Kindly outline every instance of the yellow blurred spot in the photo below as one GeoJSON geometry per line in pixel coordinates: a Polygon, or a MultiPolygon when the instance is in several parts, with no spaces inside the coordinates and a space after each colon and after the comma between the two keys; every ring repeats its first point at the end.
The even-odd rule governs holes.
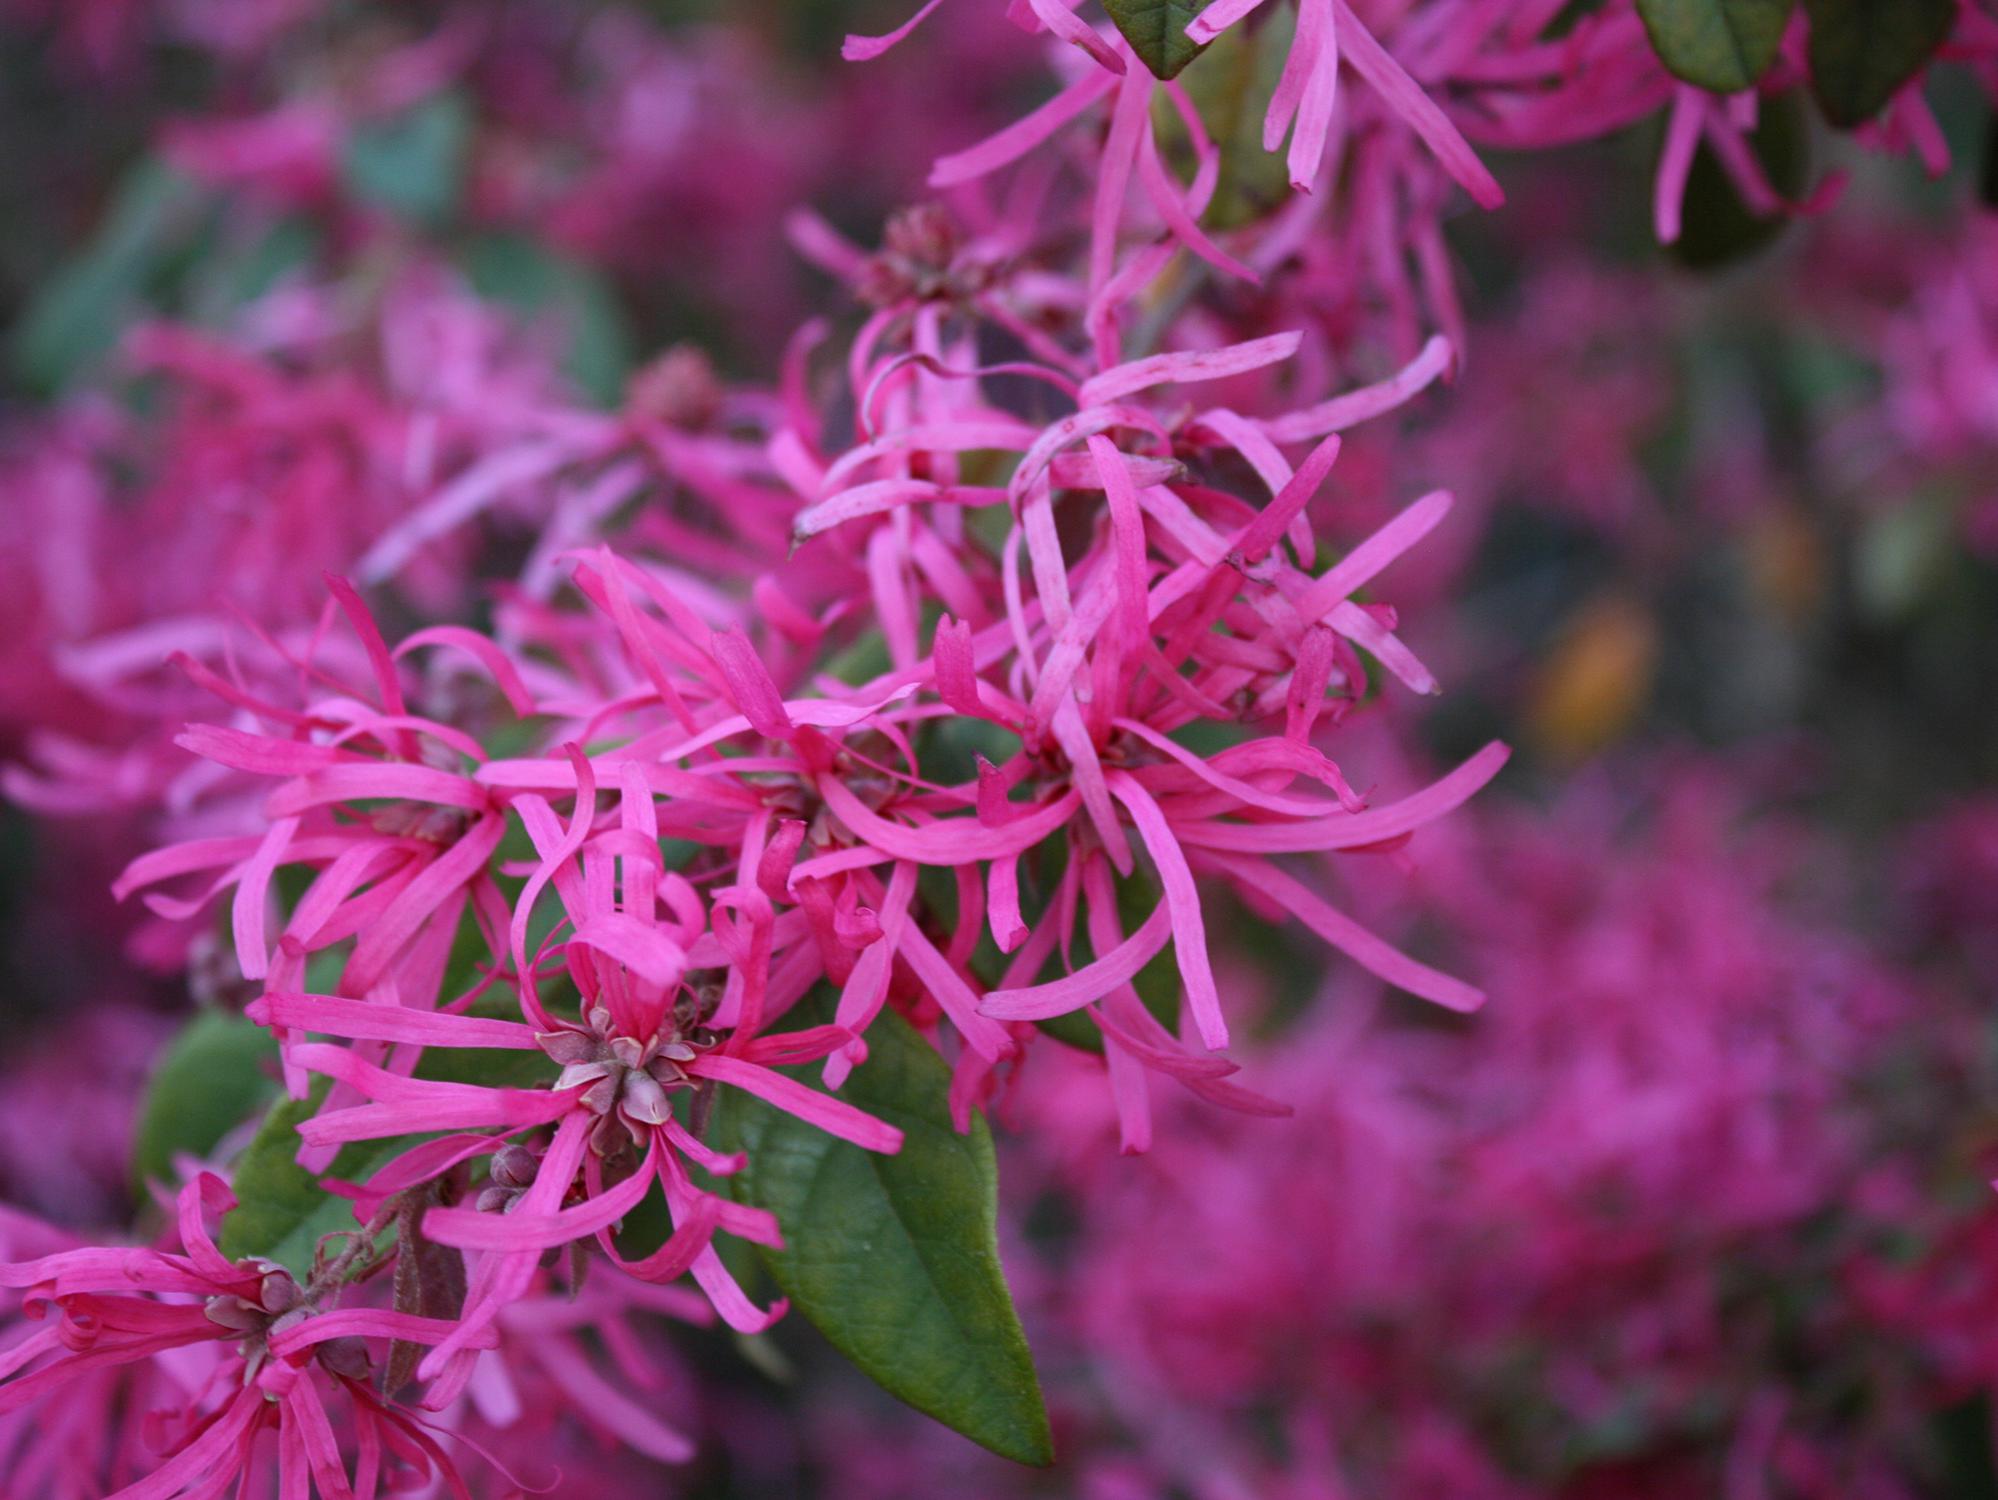
{"type": "Polygon", "coordinates": [[[1824,590],[1826,567],[1823,545],[1806,516],[1795,506],[1783,505],[1770,508],[1758,521],[1745,539],[1748,564],[1756,595],[1786,621],[1794,625],[1808,617],[1819,602],[1824,590]]]}
{"type": "Polygon", "coordinates": [[[1647,609],[1634,599],[1604,595],[1586,603],[1561,634],[1537,678],[1529,700],[1526,726],[1541,750],[1557,758],[1576,759],[1619,739],[1649,701],[1657,653],[1657,629],[1647,609]]]}

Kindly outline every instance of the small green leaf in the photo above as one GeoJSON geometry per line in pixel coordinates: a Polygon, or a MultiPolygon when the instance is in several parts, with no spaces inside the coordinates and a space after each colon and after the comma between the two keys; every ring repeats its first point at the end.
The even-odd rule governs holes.
{"type": "Polygon", "coordinates": [[[1160,79],[1172,79],[1204,49],[1185,35],[1186,25],[1205,8],[1209,0],[1104,0],[1104,8],[1141,61],[1160,79]]]}
{"type": "Polygon", "coordinates": [[[276,1044],[264,1029],[241,1017],[216,1010],[197,1015],[177,1036],[154,1069],[142,1103],[134,1141],[133,1166],[135,1182],[142,1194],[148,1181],[171,1181],[174,1156],[184,1153],[206,1157],[231,1129],[251,1118],[277,1089],[265,1066],[277,1056],[276,1044]]]}
{"type": "MultiPolygon", "coordinates": [[[[990,1135],[982,1116],[961,1136],[950,1124],[947,1066],[897,1014],[886,1010],[868,1030],[869,1060],[850,1077],[839,1097],[901,1128],[906,1138],[898,1155],[870,1153],[738,1092],[727,1091],[714,1125],[726,1148],[747,1150],[750,1165],[726,1182],[738,1200],[775,1211],[789,1248],[760,1253],[778,1286],[836,1347],[889,1392],[998,1454],[1030,1465],[1052,1462],[1051,1435],[1033,1362],[1001,1269],[996,1241],[997,1173],[990,1135]]],[[[831,1004],[801,1006],[817,1021],[831,1020],[831,1004]]]]}
{"type": "Polygon", "coordinates": [[[391,120],[358,128],[347,143],[341,167],[346,188],[355,196],[422,227],[437,227],[454,213],[460,200],[473,123],[471,110],[463,96],[444,93],[391,120]]]}
{"type": "Polygon", "coordinates": [[[1809,23],[1808,55],[1813,89],[1829,122],[1848,129],[1872,118],[1888,103],[1894,93],[1917,74],[1947,38],[1957,14],[1957,0],[1803,0],[1809,23]]]}
{"type": "Polygon", "coordinates": [[[1795,0],[1637,0],[1637,7],[1653,47],[1668,70],[1683,81],[1720,93],[1734,93],[1750,88],[1775,60],[1795,0]]]}

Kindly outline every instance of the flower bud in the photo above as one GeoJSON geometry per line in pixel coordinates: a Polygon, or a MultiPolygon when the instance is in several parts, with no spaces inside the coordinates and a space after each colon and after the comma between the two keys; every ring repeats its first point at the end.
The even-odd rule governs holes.
{"type": "Polygon", "coordinates": [[[495,1155],[491,1163],[490,1176],[493,1185],[512,1190],[522,1190],[532,1185],[538,1173],[539,1157],[527,1148],[518,1144],[508,1144],[495,1155]]]}

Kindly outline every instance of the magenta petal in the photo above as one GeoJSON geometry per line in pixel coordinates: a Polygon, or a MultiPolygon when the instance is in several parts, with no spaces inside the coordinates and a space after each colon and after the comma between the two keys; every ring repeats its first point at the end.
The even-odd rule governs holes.
{"type": "Polygon", "coordinates": [[[1172,936],[1172,912],[1163,900],[1143,923],[1113,950],[1073,973],[1041,985],[996,989],[987,994],[979,1009],[988,1016],[1010,1020],[1038,1020],[1063,1015],[1086,1006],[1133,979],[1172,936]]]}
{"type": "Polygon", "coordinates": [[[854,1107],[775,1072],[724,1054],[711,1053],[687,1065],[687,1071],[743,1090],[835,1136],[874,1151],[891,1154],[901,1150],[902,1132],[854,1107]]]}

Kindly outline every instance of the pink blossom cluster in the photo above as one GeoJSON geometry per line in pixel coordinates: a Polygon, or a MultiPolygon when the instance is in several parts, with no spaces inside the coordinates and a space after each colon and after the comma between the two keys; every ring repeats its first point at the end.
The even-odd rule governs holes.
{"type": "MultiPolygon", "coordinates": [[[[1134,83],[1103,161],[1045,188],[1041,219],[988,202],[899,213],[872,254],[805,219],[796,233],[871,309],[837,364],[820,356],[817,324],[795,338],[778,388],[736,396],[694,354],[668,353],[602,415],[551,403],[537,366],[497,405],[488,340],[401,365],[425,390],[402,392],[256,360],[174,330],[148,336],[188,399],[141,500],[214,520],[161,539],[267,591],[207,652],[180,650],[170,664],[212,706],[173,738],[196,764],[137,790],[164,799],[177,840],[132,862],[116,886],[196,941],[211,912],[227,924],[218,988],[276,1039],[305,1172],[354,1206],[303,1267],[221,1253],[214,1225],[237,1201],[220,1177],[195,1164],[157,1243],[106,1247],[22,1244],[0,1276],[22,1294],[23,1325],[6,1356],[15,1470],[140,1497],[213,1494],[269,1469],[284,1496],[463,1480],[435,1425],[467,1436],[538,1368],[585,1418],[656,1458],[685,1456],[687,1441],[592,1370],[571,1331],[665,1310],[760,1332],[785,1309],[752,1300],[717,1250],[717,1237],[781,1246],[776,1217],[716,1190],[745,1160],[703,1139],[719,1096],[740,1091],[870,1152],[896,1152],[903,1132],[838,1097],[884,1009],[900,1011],[946,1055],[959,1128],[1068,1022],[1070,1042],[1094,1049],[1126,1150],[1146,1149],[1159,1085],[1260,1115],[1290,1106],[1239,1086],[1205,921],[1217,889],[1302,924],[1370,969],[1454,1010],[1474,1009],[1480,993],[1389,947],[1298,878],[1333,855],[1380,855],[1471,796],[1505,760],[1496,744],[1409,796],[1357,791],[1317,744],[1373,691],[1363,649],[1401,691],[1435,689],[1388,606],[1354,597],[1446,516],[1450,497],[1435,492],[1326,562],[1308,515],[1350,424],[1407,399],[1440,365],[1351,391],[1328,369],[1294,371],[1298,333],[1230,338],[1204,313],[1127,345],[1145,294],[1186,243],[1216,254],[1191,217],[1214,188],[1217,154],[1197,137],[1191,186],[1163,166],[1134,83]],[[428,624],[389,642],[361,591],[337,573],[303,586],[287,565],[358,552],[353,569],[420,605],[423,571],[501,504],[527,505],[541,532],[523,570],[494,593],[490,629],[428,624]],[[622,1272],[600,1316],[536,1314],[590,1258],[622,1272]],[[1184,1004],[1160,1017],[1132,984],[1170,942],[1184,1004]],[[90,1432],[40,1426],[29,1412],[85,1381],[90,1432]],[[671,1229],[640,1253],[617,1231],[651,1202],[671,1229]],[[232,485],[276,499],[240,522],[214,498],[232,485]],[[1125,138],[1144,136],[1142,194],[1127,213],[1125,138]],[[820,986],[831,1020],[799,1030],[778,1025],[820,986]],[[651,503],[606,546],[612,514],[640,493],[651,503]],[[375,1152],[356,1180],[338,1165],[355,1145],[375,1152]],[[778,1070],[810,1064],[823,1090],[778,1070]]],[[[48,741],[15,788],[51,802],[102,775],[48,741]]],[[[97,641],[101,693],[151,657],[97,641]]],[[[1018,152],[984,148],[959,170],[982,178],[1018,152]]],[[[161,550],[163,588],[201,576],[161,550]]],[[[141,642],[172,638],[145,600],[141,642]]],[[[426,324],[384,317],[389,340],[426,324]]]]}
{"type": "MultiPolygon", "coordinates": [[[[1505,199],[1480,150],[1546,150],[1664,116],[1654,227],[1670,242],[1700,143],[1756,213],[1827,207],[1836,178],[1787,201],[1750,147],[1760,109],[1812,81],[1801,21],[1757,86],[1723,98],[1674,81],[1627,0],[1568,14],[1555,0],[1214,0],[1183,31],[1208,57],[1168,79],[1113,22],[1046,0],[846,40],[850,82],[802,104],[747,27],[662,36],[623,11],[576,26],[543,6],[453,7],[428,34],[276,7],[261,50],[187,2],[41,16],[112,79],[149,30],[195,45],[229,83],[227,106],[161,128],[158,151],[240,235],[308,224],[319,248],[239,304],[137,322],[96,381],[8,432],[4,493],[32,544],[0,553],[1,788],[96,862],[114,852],[129,954],[253,1036],[272,1075],[255,1108],[145,1182],[135,1223],[116,1223],[120,1153],[65,1106],[125,1075],[68,1058],[140,1050],[124,1010],[56,1032],[0,1106],[0,1171],[28,1183],[0,1215],[0,1491],[62,1500],[636,1491],[694,1453],[710,1402],[659,1330],[719,1326],[749,1348],[787,1312],[744,1253],[796,1251],[793,1228],[738,1190],[753,1164],[724,1124],[758,1107],[881,1160],[907,1133],[848,1089],[905,1030],[942,1061],[955,1130],[1015,1124],[1038,1200],[1082,1203],[1070,1261],[1025,1278],[1063,1360],[1099,1363],[1066,1412],[1092,1495],[1739,1493],[1899,1496],[1900,1449],[1842,1437],[1768,1371],[1897,1330],[1917,1348],[1900,1399],[1923,1416],[1991,1369],[1981,1340],[1946,1342],[1930,1308],[1987,1306],[1984,1282],[1938,1289],[1882,1247],[1897,1224],[1977,1241],[1975,1215],[1928,1224],[1919,1172],[1854,1107],[1918,1002],[1827,924],[1778,915],[1797,849],[1736,831],[1721,780],[1674,772],[1635,853],[1602,786],[1454,832],[1509,753],[1493,740],[1431,776],[1394,748],[1400,708],[1439,690],[1433,655],[1388,598],[1454,587],[1453,492],[1410,482],[1414,467],[1464,474],[1486,519],[1510,482],[1631,536],[1649,495],[1628,454],[1658,413],[1661,385],[1622,353],[1657,329],[1609,277],[1547,275],[1492,365],[1509,387],[1564,370],[1542,419],[1519,390],[1454,433],[1395,427],[1455,379],[1472,337],[1445,219],[1505,199]],[[524,233],[611,282],[685,256],[680,295],[726,320],[732,351],[781,350],[760,382],[689,340],[663,349],[592,401],[562,318],[500,305],[458,241],[524,233]],[[357,189],[352,155],[444,100],[479,115],[453,210],[357,189]],[[930,189],[862,242],[840,154],[878,132],[930,189]],[[277,1180],[307,1204],[308,1242],[241,1249],[277,1180]],[[793,325],[780,245],[834,284],[820,315],[793,325]],[[989,97],[1032,74],[1053,75],[1045,102],[995,129],[989,97]],[[285,66],[317,25],[341,37],[336,67],[285,66]],[[1583,1457],[1513,1442],[1511,1427],[1581,1434],[1583,1457]],[[1815,1300],[1778,1327],[1769,1289],[1794,1275],[1815,1300]],[[1385,891],[1406,876],[1436,919],[1412,923],[1385,891]],[[1837,1210],[1829,1246],[1795,1243],[1837,1210]]],[[[1912,333],[1891,342],[1898,427],[1933,447],[1976,406],[1912,333]]],[[[1919,76],[1866,132],[1868,144],[1944,163],[1919,76]]],[[[1998,25],[1966,4],[1945,51],[1989,84],[1998,25]]],[[[881,1444],[825,1460],[855,1494],[895,1492],[881,1444]]]]}
{"type": "MultiPolygon", "coordinates": [[[[1323,982],[1339,1000],[1252,1073],[1302,1106],[1283,1126],[1216,1114],[1189,1121],[1145,1163],[1116,1166],[1087,1148],[1066,1089],[1044,1076],[1020,1095],[1019,1215],[1074,1227],[1016,1251],[1057,1380],[1056,1418],[1094,1496],[1451,1496],[1496,1500],[1688,1494],[1913,1497],[1939,1482],[1939,1417],[1989,1385],[1993,1206],[1941,1192],[1935,1117],[1908,1128],[1878,1102],[1911,1074],[1969,1108],[1952,1075],[1981,1026],[1974,992],[1945,1001],[1845,932],[1853,891],[1827,875],[1824,838],[1746,807],[1762,791],[1718,764],[1677,758],[1599,769],[1545,810],[1467,813],[1418,879],[1493,996],[1475,1028],[1440,1028],[1341,973],[1323,982]]],[[[851,1500],[930,1494],[966,1460],[856,1401],[829,1412],[814,1439],[839,1472],[827,1493],[851,1500]]],[[[978,1470],[969,1493],[1036,1493],[997,1465],[978,1470]]]]}
{"type": "MultiPolygon", "coordinates": [[[[1302,263],[1290,292],[1324,317],[1334,337],[1375,336],[1408,357],[1426,332],[1439,329],[1463,349],[1462,295],[1441,228],[1455,185],[1486,209],[1505,198],[1477,150],[1537,152],[1605,138],[1655,118],[1664,121],[1654,178],[1652,227],[1661,243],[1680,240],[1694,161],[1704,150],[1748,213],[1763,220],[1820,213],[1838,200],[1850,175],[1843,167],[1787,194],[1754,141],[1767,109],[1787,107],[1814,84],[1806,6],[1791,12],[1769,65],[1749,87],[1723,95],[1673,77],[1635,0],[1441,0],[1428,4],[1300,0],[1295,13],[1262,0],[1223,0],[1190,9],[1183,37],[1163,44],[1180,68],[1198,44],[1227,50],[1236,75],[1271,79],[1266,110],[1238,84],[1218,101],[1194,80],[1158,82],[1108,26],[1090,24],[1063,0],[1010,0],[1007,19],[1054,44],[1074,82],[980,147],[939,159],[930,184],[949,187],[1091,115],[1110,120],[1108,171],[1153,185],[1160,138],[1175,139],[1166,108],[1146,102],[1161,91],[1181,115],[1199,111],[1228,165],[1223,224],[1243,210],[1231,200],[1280,207],[1252,253],[1232,255],[1228,233],[1186,238],[1191,251],[1219,271],[1262,270],[1292,255],[1302,263]]],[[[1931,68],[1918,68],[1856,133],[1868,148],[1915,157],[1932,176],[1949,171],[1952,152],[1927,98],[1931,68]]],[[[1959,0],[1937,56],[1968,71],[1987,95],[1998,89],[1998,21],[1970,0],[1959,0]]],[[[930,0],[902,27],[882,37],[849,37],[845,55],[870,60],[900,42],[941,6],[930,0]]],[[[1154,8],[1131,6],[1134,24],[1149,24],[1154,8]]]]}

